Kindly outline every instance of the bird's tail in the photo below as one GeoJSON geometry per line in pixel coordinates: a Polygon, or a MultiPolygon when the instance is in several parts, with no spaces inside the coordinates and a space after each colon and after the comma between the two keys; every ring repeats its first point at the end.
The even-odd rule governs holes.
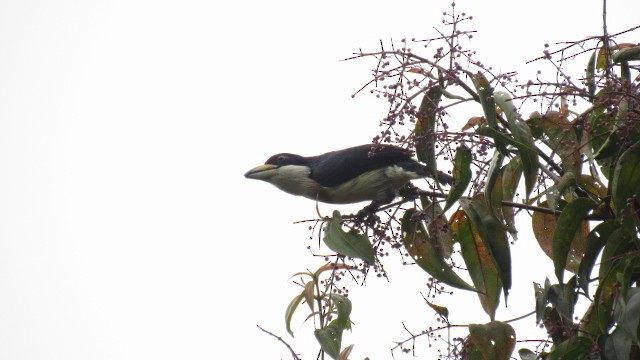
{"type": "MultiPolygon", "coordinates": [[[[433,174],[422,164],[414,160],[411,160],[396,164],[407,170],[414,172],[422,177],[428,177],[433,178],[433,174]]],[[[441,171],[436,171],[437,182],[445,184],[452,185],[455,179],[450,175],[446,173],[441,171]]]]}

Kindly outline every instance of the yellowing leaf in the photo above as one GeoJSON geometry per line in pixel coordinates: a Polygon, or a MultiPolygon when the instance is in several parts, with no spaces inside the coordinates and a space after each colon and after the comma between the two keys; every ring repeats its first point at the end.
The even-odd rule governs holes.
{"type": "MultiPolygon", "coordinates": [[[[558,226],[558,216],[552,214],[548,214],[540,212],[534,212],[532,216],[532,226],[535,237],[540,247],[550,259],[554,259],[553,246],[555,231],[558,226]]],[[[585,243],[590,230],[588,221],[583,221],[578,230],[574,235],[565,265],[566,269],[574,273],[578,273],[580,263],[584,255],[585,243]]],[[[549,207],[546,201],[539,204],[542,207],[549,207]]]]}
{"type": "Polygon", "coordinates": [[[450,221],[457,241],[460,245],[461,253],[470,276],[475,287],[478,291],[478,296],[482,307],[492,320],[495,318],[495,312],[498,307],[501,289],[501,284],[498,272],[491,257],[489,251],[480,237],[477,229],[472,225],[464,211],[459,210],[453,214],[450,221]]]}
{"type": "Polygon", "coordinates": [[[484,116],[475,116],[470,118],[462,128],[462,132],[470,129],[475,126],[479,126],[483,124],[485,120],[484,116]]]}

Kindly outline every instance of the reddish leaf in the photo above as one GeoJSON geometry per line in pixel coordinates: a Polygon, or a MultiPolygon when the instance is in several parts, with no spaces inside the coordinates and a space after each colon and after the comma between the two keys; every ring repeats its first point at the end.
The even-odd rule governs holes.
{"type": "Polygon", "coordinates": [[[489,316],[492,321],[495,317],[495,312],[498,306],[501,288],[501,285],[498,272],[488,251],[477,230],[472,225],[464,211],[458,211],[451,216],[451,225],[455,235],[455,239],[460,243],[462,255],[473,283],[478,292],[478,296],[483,309],[489,316]]]}

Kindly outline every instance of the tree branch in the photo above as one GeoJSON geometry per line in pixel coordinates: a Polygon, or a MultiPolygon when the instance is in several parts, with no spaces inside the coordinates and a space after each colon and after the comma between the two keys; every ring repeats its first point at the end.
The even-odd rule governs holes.
{"type": "MultiPolygon", "coordinates": [[[[554,215],[559,216],[561,213],[561,211],[557,210],[515,202],[503,200],[501,205],[520,209],[554,215]]],[[[416,194],[420,196],[427,196],[445,199],[447,196],[447,194],[438,192],[422,190],[417,190],[416,194]]],[[[606,220],[608,218],[603,214],[597,213],[599,214],[592,214],[585,217],[585,220],[596,221],[606,220]]],[[[414,198],[406,198],[392,204],[387,205],[383,208],[389,208],[401,204],[405,202],[414,200],[414,198]]],[[[462,197],[462,199],[472,199],[467,197],[462,197]]]]}

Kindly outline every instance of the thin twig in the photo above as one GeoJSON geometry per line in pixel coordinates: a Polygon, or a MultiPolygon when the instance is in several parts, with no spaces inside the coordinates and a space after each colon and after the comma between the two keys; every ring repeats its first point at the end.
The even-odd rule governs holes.
{"type": "Polygon", "coordinates": [[[532,311],[532,312],[525,314],[515,318],[504,321],[505,323],[514,322],[520,320],[521,320],[530,316],[536,313],[536,311],[532,311]]]}
{"type": "MultiPolygon", "coordinates": [[[[566,44],[568,45],[556,51],[546,53],[545,55],[535,58],[526,62],[528,64],[540,60],[548,58],[548,56],[557,54],[562,52],[572,47],[585,42],[592,40],[599,40],[603,38],[603,36],[598,35],[596,36],[590,36],[584,39],[575,41],[569,41],[559,42],[555,44],[566,44]]],[[[607,35],[608,38],[616,37],[622,34],[636,30],[640,28],[640,24],[639,26],[635,26],[626,30],[621,31],[615,34],[607,35]]],[[[603,23],[603,29],[606,33],[606,19],[603,23]]],[[[595,50],[598,48],[594,48],[581,51],[580,53],[587,51],[595,50]]],[[[563,59],[568,59],[573,57],[576,55],[572,55],[563,59]]]]}
{"type": "Polygon", "coordinates": [[[274,337],[279,341],[283,343],[289,350],[291,353],[293,359],[296,360],[301,360],[301,359],[296,353],[290,345],[282,338],[263,328],[259,325],[256,325],[259,329],[268,334],[274,337]]]}
{"type": "Polygon", "coordinates": [[[410,341],[415,341],[419,337],[430,334],[447,329],[454,328],[465,328],[469,325],[455,325],[447,324],[449,325],[433,328],[428,329],[430,330],[425,330],[415,335],[410,332],[407,328],[403,322],[404,329],[412,336],[404,340],[394,342],[397,344],[390,350],[392,351],[398,348],[402,348],[403,345],[410,341]]]}

